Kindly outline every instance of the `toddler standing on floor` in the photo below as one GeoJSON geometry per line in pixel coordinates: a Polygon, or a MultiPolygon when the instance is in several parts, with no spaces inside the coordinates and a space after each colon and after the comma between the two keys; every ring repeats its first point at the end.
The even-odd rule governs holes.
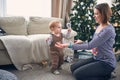
{"type": "Polygon", "coordinates": [[[52,73],[57,75],[60,74],[59,70],[60,70],[62,63],[63,65],[64,59],[63,49],[55,47],[55,43],[58,42],[62,43],[62,39],[65,38],[69,38],[70,37],[71,29],[72,28],[68,28],[68,30],[66,34],[61,33],[62,27],[62,26],[61,22],[57,21],[51,21],[49,25],[50,31],[51,29],[51,34],[49,38],[47,40],[48,45],[50,46],[50,50],[51,60],[52,66],[51,71],[52,73]]]}

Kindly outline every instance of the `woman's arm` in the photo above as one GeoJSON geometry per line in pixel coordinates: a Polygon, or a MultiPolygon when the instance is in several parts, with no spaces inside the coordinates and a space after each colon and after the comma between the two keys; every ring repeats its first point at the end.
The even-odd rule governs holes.
{"type": "MultiPolygon", "coordinates": [[[[57,47],[62,48],[69,47],[67,48],[72,48],[73,43],[72,45],[72,43],[65,43],[63,44],[58,42],[54,45],[57,47]]],[[[74,43],[75,44],[82,44],[84,42],[81,40],[75,40],[74,43]]]]}
{"type": "Polygon", "coordinates": [[[82,44],[76,44],[72,45],[72,49],[75,50],[87,49],[91,49],[99,46],[102,44],[104,44],[104,42],[105,42],[112,36],[110,35],[114,35],[113,34],[111,29],[106,29],[100,32],[101,33],[96,34],[90,42],[86,42],[82,44]]]}
{"type": "MultiPolygon", "coordinates": [[[[70,47],[74,50],[88,49],[90,49],[100,46],[101,44],[105,44],[103,43],[105,42],[110,38],[112,34],[111,30],[110,30],[106,29],[108,30],[103,30],[101,33],[97,34],[96,33],[96,37],[95,35],[92,40],[89,42],[85,42],[81,44],[72,44],[72,47],[70,47]]],[[[69,43],[60,44],[62,43],[56,43],[55,46],[61,48],[69,47],[71,44],[69,43]]]]}

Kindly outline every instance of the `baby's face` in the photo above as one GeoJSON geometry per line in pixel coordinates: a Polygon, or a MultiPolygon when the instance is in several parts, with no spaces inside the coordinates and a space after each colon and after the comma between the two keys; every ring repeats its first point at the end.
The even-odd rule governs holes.
{"type": "Polygon", "coordinates": [[[54,28],[54,33],[58,34],[61,33],[62,27],[62,25],[60,24],[54,28]]]}

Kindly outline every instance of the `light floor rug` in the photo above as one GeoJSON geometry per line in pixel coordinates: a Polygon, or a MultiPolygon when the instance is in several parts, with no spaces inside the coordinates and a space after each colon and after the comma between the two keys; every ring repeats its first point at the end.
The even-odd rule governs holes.
{"type": "Polygon", "coordinates": [[[41,65],[34,64],[33,69],[28,70],[24,71],[12,70],[11,72],[17,75],[18,79],[21,80],[75,80],[75,79],[72,75],[70,71],[70,64],[68,63],[64,63],[62,67],[62,70],[60,72],[62,73],[59,75],[55,75],[50,72],[50,67],[49,66],[45,67],[39,66],[41,65]]]}

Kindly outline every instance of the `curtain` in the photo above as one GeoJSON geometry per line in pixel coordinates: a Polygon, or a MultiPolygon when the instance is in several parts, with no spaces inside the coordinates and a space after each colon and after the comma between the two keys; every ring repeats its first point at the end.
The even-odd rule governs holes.
{"type": "Polygon", "coordinates": [[[64,21],[64,23],[69,22],[69,17],[70,11],[72,4],[72,0],[52,0],[52,17],[62,18],[64,21]]]}
{"type": "Polygon", "coordinates": [[[69,22],[69,16],[71,9],[72,4],[72,0],[63,0],[63,4],[62,2],[63,6],[62,4],[63,7],[61,13],[61,18],[65,19],[66,22],[69,22]]]}
{"type": "Polygon", "coordinates": [[[6,12],[6,0],[0,0],[0,17],[1,17],[5,16],[6,12]]]}
{"type": "Polygon", "coordinates": [[[61,10],[60,7],[61,4],[61,0],[52,0],[52,5],[51,3],[52,7],[52,12],[51,10],[52,14],[51,12],[53,18],[54,17],[60,18],[60,14],[59,14],[61,10]]]}

